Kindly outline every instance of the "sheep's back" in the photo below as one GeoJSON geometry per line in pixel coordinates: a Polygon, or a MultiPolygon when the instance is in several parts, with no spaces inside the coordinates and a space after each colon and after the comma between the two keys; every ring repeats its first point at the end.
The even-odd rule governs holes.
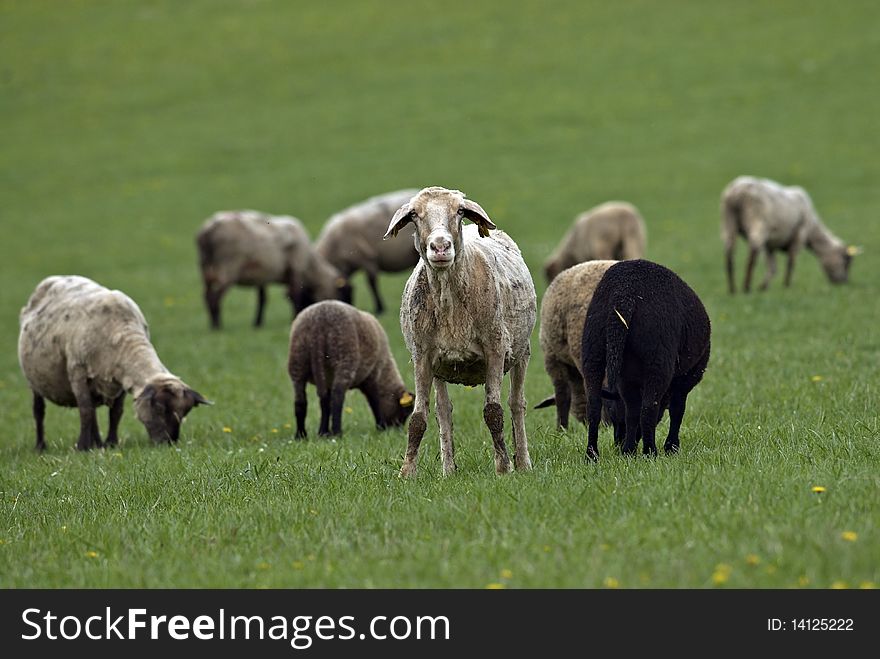
{"type": "Polygon", "coordinates": [[[403,190],[398,192],[377,196],[338,212],[328,219],[316,243],[319,252],[334,265],[348,272],[353,272],[364,267],[367,261],[373,261],[380,271],[395,272],[411,269],[420,259],[414,245],[415,226],[408,226],[393,240],[382,240],[389,223],[395,212],[416,194],[418,190],[403,190]]]}
{"type": "Polygon", "coordinates": [[[68,370],[71,365],[81,365],[87,368],[89,375],[100,381],[97,386],[107,388],[106,394],[111,397],[118,392],[118,384],[112,382],[110,375],[117,357],[113,352],[123,338],[134,334],[148,338],[149,333],[146,321],[138,306],[127,296],[119,291],[112,291],[84,277],[72,276],[53,276],[42,281],[20,313],[19,359],[22,370],[32,389],[59,405],[74,406],[76,402],[70,387],[68,370]]]}
{"type": "Polygon", "coordinates": [[[544,354],[551,354],[559,360],[581,370],[581,347],[583,331],[588,306],[599,283],[607,270],[618,261],[600,260],[578,264],[564,271],[554,279],[546,291],[541,304],[539,341],[544,354]]]}
{"type": "Polygon", "coordinates": [[[203,230],[199,245],[209,245],[203,248],[203,267],[209,271],[209,275],[225,283],[238,283],[246,285],[259,285],[270,282],[283,282],[291,262],[304,259],[303,252],[308,248],[308,235],[300,222],[295,218],[288,216],[274,216],[254,211],[240,211],[217,213],[203,230]]]}

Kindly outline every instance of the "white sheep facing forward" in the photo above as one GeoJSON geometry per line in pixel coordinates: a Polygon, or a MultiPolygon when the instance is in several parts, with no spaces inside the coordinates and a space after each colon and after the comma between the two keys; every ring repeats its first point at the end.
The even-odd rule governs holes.
{"type": "Polygon", "coordinates": [[[505,474],[512,470],[503,433],[503,410],[500,403],[503,374],[511,372],[509,404],[511,410],[515,468],[522,470],[531,468],[524,418],[526,406],[523,385],[530,354],[529,339],[536,320],[536,298],[533,281],[515,241],[497,228],[482,208],[459,191],[430,186],[420,191],[394,214],[384,238],[394,236],[409,223],[415,224],[415,246],[421,258],[407,282],[402,297],[400,317],[402,332],[413,361],[415,374],[415,404],[408,430],[408,444],[400,475],[407,478],[416,474],[418,449],[426,430],[431,388],[435,387],[443,472],[445,476],[455,471],[452,410],[446,383],[470,385],[485,384],[484,420],[493,439],[496,473],[505,474]],[[465,218],[477,225],[462,226],[465,218]]]}
{"type": "Polygon", "coordinates": [[[860,248],[849,246],[836,236],[822,223],[807,192],[800,186],[784,186],[772,180],[747,176],[740,176],[727,185],[721,194],[721,235],[725,250],[728,287],[731,294],[735,293],[734,272],[734,247],[738,236],[744,237],[750,246],[743,288],[744,292],[750,292],[753,271],[759,254],[764,253],[767,261],[767,270],[759,289],[765,290],[776,272],[775,250],[787,251],[788,257],[784,285],[789,287],[797,254],[805,246],[816,254],[829,280],[835,284],[847,282],[852,257],[860,253],[860,248]]]}
{"type": "Polygon", "coordinates": [[[99,404],[110,407],[106,444],[112,446],[118,443],[118,428],[126,392],[133,395],[136,414],[155,442],[177,442],[182,421],[194,406],[210,403],[162,365],[150,340],[147,323],[137,304],[122,292],[108,289],[87,278],[78,276],[50,276],[40,283],[21,312],[18,351],[21,368],[33,392],[33,412],[36,425],[36,449],[45,449],[44,427],[45,399],[64,407],[79,407],[81,429],[76,447],[81,450],[102,446],[95,409],[99,404]]]}

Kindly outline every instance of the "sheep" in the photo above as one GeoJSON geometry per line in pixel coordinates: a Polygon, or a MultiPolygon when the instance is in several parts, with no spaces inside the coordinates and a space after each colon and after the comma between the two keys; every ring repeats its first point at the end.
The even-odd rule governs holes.
{"type": "Polygon", "coordinates": [[[319,236],[316,245],[317,252],[339,270],[344,278],[348,279],[359,270],[364,270],[374,299],[376,313],[381,314],[385,309],[377,284],[378,272],[398,272],[412,269],[419,260],[419,254],[405,241],[384,242],[380,239],[392,215],[416,193],[416,189],[406,189],[375,196],[330,216],[319,236]]]}
{"type": "Polygon", "coordinates": [[[320,400],[321,416],[318,434],[322,436],[342,434],[341,417],[346,390],[359,388],[367,399],[379,429],[402,425],[412,410],[413,396],[406,388],[390,350],[387,336],[378,321],[371,315],[339,301],[322,301],[307,308],[296,317],[291,326],[288,371],[293,387],[297,438],[306,438],[305,420],[307,408],[306,383],[314,383],[320,400]]]}
{"type": "Polygon", "coordinates": [[[150,340],[148,325],[138,305],[122,292],[108,289],[87,278],[78,276],[50,276],[39,284],[20,313],[19,360],[22,371],[33,393],[33,414],[36,424],[36,447],[39,452],[45,449],[44,425],[45,399],[63,407],[79,407],[81,429],[76,448],[82,450],[103,446],[99,432],[95,407],[101,405],[109,406],[109,428],[105,445],[114,447],[118,442],[118,429],[126,393],[133,394],[135,413],[154,442],[177,442],[182,421],[194,406],[212,404],[163,366],[150,340]]]}
{"type": "MultiPolygon", "coordinates": [[[[545,369],[553,384],[555,394],[537,405],[536,409],[556,405],[558,428],[568,428],[569,409],[573,406],[574,416],[582,423],[586,421],[586,395],[581,369],[581,345],[587,309],[597,285],[607,270],[618,261],[612,260],[598,260],[578,264],[560,273],[547,288],[541,302],[539,340],[544,356],[545,369]]],[[[610,406],[603,408],[606,422],[611,423],[610,406]]]]}
{"type": "Polygon", "coordinates": [[[333,299],[350,300],[350,289],[344,277],[317,252],[311,244],[306,230],[298,219],[290,216],[275,216],[252,210],[235,210],[216,212],[202,224],[196,236],[204,289],[204,297],[213,329],[220,329],[220,301],[228,289],[234,285],[257,287],[258,301],[254,327],[262,326],[266,297],[266,283],[285,283],[295,314],[316,300],[333,299]]]}
{"type": "Polygon", "coordinates": [[[679,451],[679,433],[688,394],[701,380],[708,363],[710,351],[710,320],[702,303],[694,291],[671,270],[647,260],[630,260],[612,265],[598,284],[587,311],[582,340],[582,367],[588,398],[588,459],[598,459],[598,438],[603,380],[607,371],[608,395],[619,398],[625,411],[625,436],[621,449],[624,454],[634,453],[641,436],[644,454],[656,455],[655,428],[664,409],[669,408],[670,425],[664,448],[667,454],[679,451]]]}
{"type": "Polygon", "coordinates": [[[610,201],[595,207],[579,215],[571,228],[545,263],[544,270],[548,285],[562,271],[578,263],[593,260],[614,260],[642,258],[645,253],[646,241],[646,230],[644,220],[635,206],[626,202],[610,201]]]}
{"type": "Polygon", "coordinates": [[[743,288],[744,292],[750,292],[753,270],[760,252],[766,256],[767,270],[759,290],[766,290],[776,271],[775,250],[785,251],[788,255],[784,286],[789,287],[797,254],[805,246],[816,254],[829,280],[835,284],[846,282],[852,258],[862,252],[860,248],[848,246],[831,232],[821,221],[807,192],[800,186],[784,186],[774,181],[750,176],[740,176],[727,185],[721,194],[721,235],[725,248],[728,289],[731,294],[735,294],[734,271],[734,248],[738,234],[748,240],[749,252],[743,288]]]}
{"type": "Polygon", "coordinates": [[[536,318],[536,298],[533,282],[516,243],[496,226],[481,207],[459,191],[427,186],[393,215],[384,238],[395,236],[409,223],[415,223],[415,246],[421,258],[405,284],[400,311],[401,328],[415,368],[415,405],[408,429],[408,444],[400,475],[405,478],[415,476],[418,450],[426,429],[432,383],[436,392],[443,475],[455,472],[452,409],[446,384],[485,385],[484,419],[493,440],[496,472],[502,474],[512,471],[503,432],[504,415],[500,402],[503,375],[510,370],[509,406],[512,416],[515,467],[520,470],[531,469],[524,418],[525,404],[523,385],[530,354],[529,340],[536,318]],[[465,218],[477,224],[462,227],[465,218]]]}

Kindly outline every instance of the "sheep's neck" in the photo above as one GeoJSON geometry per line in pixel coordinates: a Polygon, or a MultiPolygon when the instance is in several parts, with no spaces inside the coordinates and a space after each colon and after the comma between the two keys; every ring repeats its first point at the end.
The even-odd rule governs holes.
{"type": "Polygon", "coordinates": [[[467,282],[470,271],[469,263],[471,259],[468,248],[464,245],[450,267],[442,270],[436,270],[428,265],[426,269],[429,286],[437,303],[437,312],[443,317],[451,317],[456,306],[465,302],[464,297],[467,291],[467,282]]]}
{"type": "Polygon", "coordinates": [[[160,375],[171,374],[159,359],[155,349],[147,338],[142,335],[134,335],[120,340],[117,344],[120,353],[126,357],[118,363],[116,378],[122,385],[123,389],[137,397],[149,381],[160,375]]]}
{"type": "Polygon", "coordinates": [[[807,236],[807,246],[813,251],[818,254],[822,254],[840,245],[841,241],[817,218],[815,218],[807,236]]]}

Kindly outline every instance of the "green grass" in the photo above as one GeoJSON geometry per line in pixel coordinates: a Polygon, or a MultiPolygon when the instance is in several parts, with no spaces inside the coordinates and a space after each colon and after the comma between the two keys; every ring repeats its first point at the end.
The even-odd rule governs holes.
{"type": "MultiPolygon", "coordinates": [[[[431,2],[56,2],[0,1],[0,429],[0,587],[486,587],[602,587],[610,577],[622,587],[819,587],[880,582],[878,402],[880,355],[877,118],[880,114],[875,2],[539,2],[431,2]],[[253,292],[233,291],[225,303],[226,330],[211,334],[201,302],[193,235],[202,219],[218,209],[245,207],[296,214],[315,235],[331,212],[380,191],[433,184],[462,188],[519,242],[542,295],[541,263],[577,213],[608,198],[624,198],[640,206],[649,228],[648,256],[677,270],[702,296],[713,322],[713,353],[705,379],[690,397],[679,456],[650,459],[615,456],[608,431],[600,437],[601,462],[586,464],[584,428],[556,432],[553,411],[531,411],[526,419],[535,471],[499,478],[494,472],[480,389],[453,388],[459,474],[441,478],[435,423],[430,423],[415,482],[396,478],[406,441],[403,431],[376,432],[364,398],[352,391],[340,441],[292,441],[292,396],[285,369],[289,312],[278,288],[271,291],[266,328],[252,331],[253,292]],[[77,412],[49,406],[46,455],[35,455],[29,393],[16,360],[17,313],[40,278],[74,272],[126,291],[143,307],[162,361],[217,405],[193,411],[177,448],[153,447],[127,404],[119,450],[76,454],[77,412]],[[724,184],[745,172],[806,186],[829,227],[865,249],[846,287],[828,285],[811,253],[800,255],[792,288],[746,297],[725,294],[717,202],[724,184]]],[[[404,274],[381,279],[389,311],[382,319],[406,381],[413,377],[396,318],[404,274]]],[[[550,392],[535,332],[526,395],[533,404],[550,392]]],[[[357,277],[357,304],[372,308],[362,277],[357,277]]],[[[313,397],[308,422],[313,435],[318,421],[313,397]]]]}

